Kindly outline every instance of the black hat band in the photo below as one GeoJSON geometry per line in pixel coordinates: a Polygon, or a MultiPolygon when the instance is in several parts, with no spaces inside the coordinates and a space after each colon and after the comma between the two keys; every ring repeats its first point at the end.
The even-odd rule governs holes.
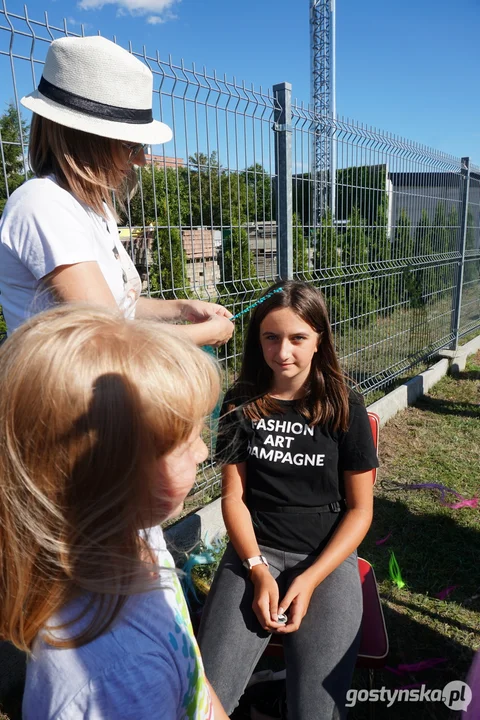
{"type": "Polygon", "coordinates": [[[49,82],[42,76],[37,90],[45,97],[67,108],[79,111],[90,116],[117,122],[122,122],[132,124],[150,124],[153,120],[152,109],[134,109],[119,107],[102,103],[85,98],[58,87],[49,82]]]}

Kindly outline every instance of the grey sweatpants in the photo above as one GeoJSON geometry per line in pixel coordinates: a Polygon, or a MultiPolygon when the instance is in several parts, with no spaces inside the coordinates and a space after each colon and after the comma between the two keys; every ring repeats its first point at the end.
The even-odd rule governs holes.
{"type": "MultiPolygon", "coordinates": [[[[315,589],[308,610],[298,631],[284,636],[284,649],[287,672],[287,697],[288,715],[291,720],[335,720],[346,718],[345,700],[351,681],[359,646],[362,611],[362,595],[357,563],[357,554],[355,551],[315,589]]],[[[202,617],[198,638],[207,676],[228,714],[235,709],[257,663],[270,639],[270,634],[261,627],[252,609],[253,597],[253,585],[232,545],[228,544],[208,597],[202,617]]],[[[315,556],[280,551],[260,546],[269,563],[272,576],[277,580],[281,599],[294,578],[314,562],[315,556]]]]}

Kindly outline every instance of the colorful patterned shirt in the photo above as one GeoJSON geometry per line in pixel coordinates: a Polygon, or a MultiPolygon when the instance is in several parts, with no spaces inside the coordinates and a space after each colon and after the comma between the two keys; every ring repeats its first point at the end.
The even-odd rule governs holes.
{"type": "MultiPolygon", "coordinates": [[[[194,637],[188,611],[178,578],[173,570],[161,570],[155,590],[130,597],[116,621],[108,631],[88,644],[76,649],[58,649],[46,643],[41,633],[35,641],[32,658],[28,664],[23,707],[23,720],[100,720],[115,718],[126,720],[156,719],[161,720],[214,720],[212,704],[198,647],[194,637]]],[[[147,536],[161,568],[174,568],[173,558],[166,548],[161,528],[153,528],[147,536]]],[[[61,611],[49,624],[55,624],[78,617],[86,598],[80,598],[61,611]]],[[[77,633],[89,620],[88,614],[67,631],[77,633]]],[[[56,630],[55,636],[64,638],[66,631],[56,630]]]]}

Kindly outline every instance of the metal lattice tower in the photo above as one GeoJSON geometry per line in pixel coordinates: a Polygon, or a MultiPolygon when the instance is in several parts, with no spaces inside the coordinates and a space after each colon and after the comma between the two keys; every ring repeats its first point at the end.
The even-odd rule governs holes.
{"type": "Polygon", "coordinates": [[[322,214],[328,205],[335,216],[335,182],[331,182],[335,177],[335,152],[333,146],[332,120],[335,115],[335,0],[310,0],[311,55],[312,69],[312,87],[311,92],[313,109],[318,119],[314,128],[314,139],[312,176],[314,180],[314,224],[320,224],[322,214]]]}

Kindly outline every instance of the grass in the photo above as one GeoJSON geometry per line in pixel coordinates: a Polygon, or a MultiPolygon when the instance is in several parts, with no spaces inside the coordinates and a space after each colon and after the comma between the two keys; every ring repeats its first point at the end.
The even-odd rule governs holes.
{"type": "MultiPolygon", "coordinates": [[[[431,689],[442,689],[448,682],[465,678],[474,653],[480,646],[480,576],[478,572],[478,559],[480,555],[480,508],[450,509],[441,505],[438,490],[390,490],[388,480],[403,483],[438,483],[449,487],[469,498],[480,495],[480,353],[467,364],[466,370],[455,377],[446,377],[416,404],[391,420],[382,430],[380,436],[380,478],[375,491],[375,513],[373,525],[359,552],[373,564],[379,585],[390,642],[389,666],[414,663],[430,658],[445,658],[445,662],[429,670],[399,677],[387,671],[377,671],[374,688],[391,688],[423,682],[431,689]],[[395,552],[406,586],[401,590],[390,580],[388,566],[391,549],[395,552]],[[459,586],[443,601],[434,597],[441,589],[455,585],[459,586]],[[390,533],[392,537],[383,545],[377,546],[374,542],[390,533]]],[[[405,718],[447,720],[456,716],[442,703],[418,704],[398,703],[388,708],[377,705],[377,717],[398,720],[405,718]]],[[[361,720],[368,717],[367,703],[352,708],[350,718],[361,720]]],[[[360,670],[355,677],[354,687],[365,687],[365,679],[360,670]]],[[[455,502],[455,497],[447,497],[448,502],[455,502]]]]}

